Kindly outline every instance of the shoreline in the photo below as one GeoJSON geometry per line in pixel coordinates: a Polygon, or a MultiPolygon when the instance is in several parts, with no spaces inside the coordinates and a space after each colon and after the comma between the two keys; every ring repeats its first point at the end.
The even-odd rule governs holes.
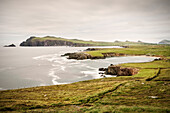
{"type": "Polygon", "coordinates": [[[143,56],[156,57],[160,57],[160,59],[162,59],[165,57],[162,55],[148,54],[144,54],[134,53],[128,54],[125,52],[126,53],[122,52],[119,52],[119,51],[119,50],[123,49],[127,49],[125,51],[128,49],[130,48],[128,48],[88,48],[82,52],[80,52],[66,53],[60,56],[64,57],[62,56],[68,56],[68,59],[73,59],[80,60],[89,59],[93,60],[98,59],[105,59],[111,57],[129,56],[143,56]],[[115,49],[115,50],[118,49],[118,51],[118,52],[116,52],[113,50],[115,49]],[[109,52],[106,51],[110,50],[109,51],[109,52]]]}
{"type": "MultiPolygon", "coordinates": [[[[139,49],[129,49],[125,51],[124,49],[112,49],[106,51],[119,51],[127,53],[135,52],[145,53],[153,54],[158,55],[162,55],[163,57],[162,59],[149,62],[137,63],[125,63],[119,64],[119,66],[126,67],[138,68],[140,69],[138,73],[132,76],[128,76],[108,77],[104,78],[81,81],[68,84],[58,85],[42,86],[27,88],[7,90],[0,91],[0,111],[9,112],[9,111],[20,112],[69,112],[93,112],[97,110],[104,111],[127,112],[143,112],[169,112],[170,110],[168,101],[170,92],[170,79],[169,75],[170,71],[170,54],[169,47],[165,48],[159,48],[159,47],[152,49],[154,47],[148,47],[146,52],[146,46],[143,50],[139,49]],[[155,50],[159,50],[158,52],[155,50]]],[[[90,53],[96,56],[96,53],[90,53]]],[[[103,52],[102,50],[98,52],[103,52]]]]}
{"type": "MultiPolygon", "coordinates": [[[[98,77],[97,78],[95,77],[92,79],[86,80],[82,80],[74,82],[63,83],[63,82],[60,83],[54,80],[59,79],[61,79],[57,76],[55,76],[55,77],[51,75],[48,75],[54,78],[52,79],[53,83],[54,84],[50,85],[45,84],[47,85],[42,85],[41,84],[36,86],[26,87],[17,88],[5,89],[1,90],[0,88],[0,91],[12,90],[16,90],[21,89],[30,88],[41,87],[42,86],[42,87],[60,85],[71,84],[79,82],[88,81],[97,79],[101,79],[104,77],[100,77],[100,74],[98,73],[98,77]]],[[[119,65],[129,63],[146,63],[154,61],[157,57],[151,61],[147,61],[135,62],[124,62],[116,64],[117,65],[119,65]]],[[[106,79],[108,76],[108,78],[113,77],[119,77],[115,75],[106,75],[106,79]]],[[[142,55],[144,56],[140,55],[142,56],[137,56],[140,57],[149,57],[151,56],[142,55]]],[[[102,72],[98,70],[100,69],[99,68],[94,70],[98,71],[97,72],[102,72]]],[[[119,56],[122,57],[132,57],[130,56],[119,56]]],[[[113,58],[114,57],[109,57],[105,59],[113,58]]],[[[88,59],[86,60],[90,60],[92,59],[88,59]]],[[[84,72],[83,70],[81,73],[84,72]]],[[[136,57],[135,55],[134,57],[136,57]]],[[[100,58],[99,60],[101,60],[100,58]]],[[[104,58],[103,60],[105,60],[104,58]]],[[[86,74],[85,76],[87,76],[86,74]]]]}

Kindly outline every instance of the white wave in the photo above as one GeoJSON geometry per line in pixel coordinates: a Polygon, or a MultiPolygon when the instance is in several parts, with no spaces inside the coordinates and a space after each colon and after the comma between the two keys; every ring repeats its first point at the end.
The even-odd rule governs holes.
{"type": "Polygon", "coordinates": [[[47,84],[42,83],[38,86],[47,86],[47,84]]]}
{"type": "Polygon", "coordinates": [[[53,67],[56,67],[61,65],[52,64],[53,67]]]}
{"type": "Polygon", "coordinates": [[[45,60],[50,62],[54,62],[60,64],[65,64],[67,60],[66,58],[62,57],[61,58],[59,54],[48,54],[50,55],[45,55],[34,57],[32,58],[35,60],[45,60]]]}
{"type": "Polygon", "coordinates": [[[65,68],[65,66],[61,66],[61,70],[65,71],[66,66],[65,68]]]}
{"type": "Polygon", "coordinates": [[[94,79],[101,78],[99,74],[98,75],[98,70],[93,70],[89,71],[82,71],[80,72],[86,76],[84,77],[88,76],[92,76],[94,79]]]}
{"type": "Polygon", "coordinates": [[[64,84],[68,84],[70,83],[62,82],[64,83],[60,83],[56,81],[58,79],[54,78],[53,77],[52,81],[54,85],[60,85],[64,84]]]}
{"type": "Polygon", "coordinates": [[[58,68],[54,68],[50,70],[48,75],[57,79],[60,79],[60,77],[59,77],[55,74],[55,70],[58,68]]]}
{"type": "Polygon", "coordinates": [[[95,70],[99,68],[97,68],[89,66],[86,66],[86,68],[95,70]]]}
{"type": "Polygon", "coordinates": [[[117,75],[105,75],[105,77],[117,77],[117,75]]]}
{"type": "MultiPolygon", "coordinates": [[[[57,68],[54,68],[50,70],[48,75],[51,77],[54,77],[52,79],[52,83],[55,85],[67,84],[69,84],[64,82],[62,83],[57,82],[57,80],[61,79],[58,75],[57,77],[56,71],[60,69],[57,68]]],[[[64,70],[65,70],[65,67],[63,65],[61,69],[64,70]]]]}
{"type": "Polygon", "coordinates": [[[87,73],[86,75],[85,73],[84,76],[78,76],[77,78],[81,79],[82,78],[88,77],[87,73]]]}

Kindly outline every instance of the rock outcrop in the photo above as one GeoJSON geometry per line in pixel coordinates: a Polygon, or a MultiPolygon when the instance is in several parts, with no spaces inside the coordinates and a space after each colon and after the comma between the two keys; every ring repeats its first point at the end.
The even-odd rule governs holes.
{"type": "Polygon", "coordinates": [[[104,57],[109,57],[122,56],[126,56],[126,54],[121,53],[117,53],[111,52],[109,53],[102,53],[104,57]]]}
{"type": "Polygon", "coordinates": [[[105,71],[104,74],[109,75],[125,76],[130,76],[134,75],[138,73],[139,69],[135,68],[127,68],[119,66],[112,65],[107,68],[99,68],[99,71],[105,71]]]}
{"type": "Polygon", "coordinates": [[[91,51],[100,50],[100,48],[89,48],[85,50],[83,51],[91,51]]]}
{"type": "Polygon", "coordinates": [[[74,59],[78,60],[89,59],[104,59],[105,57],[96,56],[92,56],[86,53],[82,52],[78,52],[74,53],[67,53],[63,55],[60,56],[68,56],[68,59],[74,59]]]}
{"type": "Polygon", "coordinates": [[[3,46],[5,47],[16,47],[16,45],[12,44],[8,45],[3,46]]]}
{"type": "Polygon", "coordinates": [[[102,53],[103,56],[93,56],[84,52],[78,52],[74,53],[67,53],[63,55],[60,56],[68,56],[68,59],[75,59],[79,60],[88,59],[105,59],[107,57],[115,57],[122,56],[126,56],[126,54],[118,53],[102,53]]]}

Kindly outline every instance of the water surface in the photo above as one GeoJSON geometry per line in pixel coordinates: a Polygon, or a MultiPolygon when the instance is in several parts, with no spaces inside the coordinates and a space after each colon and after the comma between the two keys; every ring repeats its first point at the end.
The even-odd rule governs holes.
{"type": "Polygon", "coordinates": [[[100,78],[99,71],[98,73],[98,68],[103,67],[107,67],[111,64],[116,64],[132,62],[147,62],[151,61],[156,58],[152,57],[138,56],[118,57],[114,57],[105,59],[91,60],[76,60],[68,59],[65,57],[61,57],[62,54],[69,52],[81,51],[87,49],[87,47],[18,47],[16,48],[0,48],[0,89],[2,90],[7,89],[22,88],[27,87],[42,86],[49,85],[62,84],[71,83],[79,81],[100,78]]]}

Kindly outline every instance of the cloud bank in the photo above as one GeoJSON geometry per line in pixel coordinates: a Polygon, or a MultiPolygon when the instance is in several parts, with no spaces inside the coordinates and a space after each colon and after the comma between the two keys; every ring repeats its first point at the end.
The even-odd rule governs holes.
{"type": "Polygon", "coordinates": [[[135,41],[139,40],[147,42],[157,42],[163,39],[170,39],[170,0],[0,0],[0,43],[5,43],[20,42],[26,39],[31,36],[44,36],[48,35],[64,37],[69,38],[75,38],[87,40],[113,41],[117,40],[121,40],[123,41],[128,40],[135,41]]]}

